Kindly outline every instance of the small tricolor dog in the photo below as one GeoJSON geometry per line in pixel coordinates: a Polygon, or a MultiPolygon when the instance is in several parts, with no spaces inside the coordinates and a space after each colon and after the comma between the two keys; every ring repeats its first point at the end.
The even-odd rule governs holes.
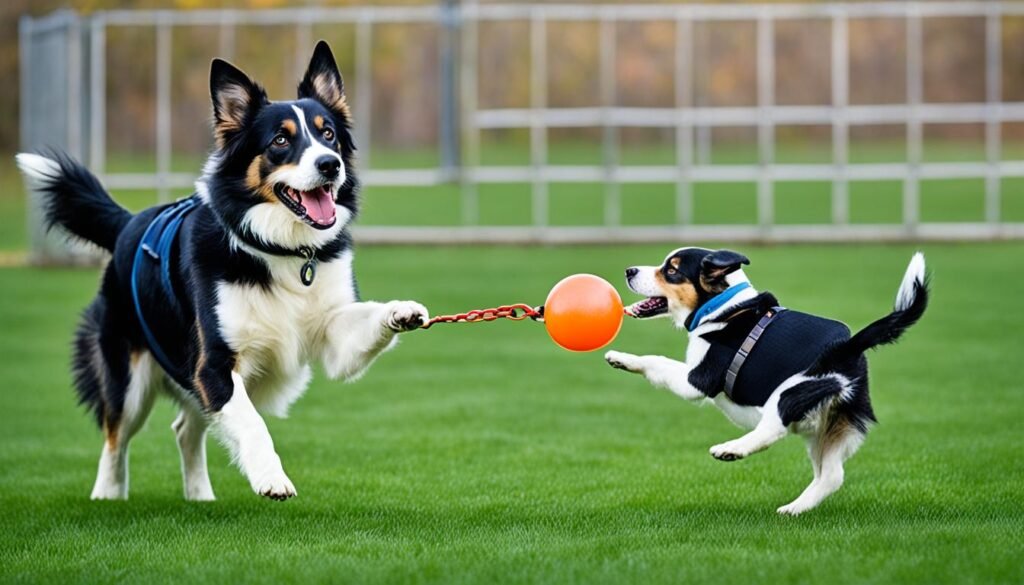
{"type": "Polygon", "coordinates": [[[93,499],[122,499],[128,496],[128,443],[149,415],[155,397],[163,392],[181,404],[173,427],[180,451],[186,499],[213,500],[206,462],[205,437],[209,426],[218,433],[257,494],[279,500],[296,495],[259,411],[282,416],[311,382],[311,362],[319,359],[329,377],[356,380],[381,353],[394,346],[397,333],[418,328],[428,320],[425,307],[412,301],[360,302],[353,270],[353,249],[348,227],[357,210],[357,182],[353,162],[352,121],[341,76],[327,43],[318,43],[294,101],[271,102],[258,84],[226,61],[213,60],[210,79],[216,144],[190,199],[148,209],[134,216],[111,199],[96,177],[61,153],[17,155],[18,165],[44,199],[48,222],[112,252],[97,296],[84,313],[74,342],[73,371],[80,401],[93,411],[105,435],[93,499]]]}
{"type": "Polygon", "coordinates": [[[851,336],[848,328],[840,322],[784,308],[770,292],[757,293],[741,268],[750,260],[734,251],[682,248],[671,252],[659,266],[628,267],[625,280],[632,291],[647,297],[625,309],[636,318],[670,317],[676,326],[690,332],[685,363],[655,355],[639,356],[610,350],[604,358],[612,367],[644,375],[649,382],[690,401],[711,401],[733,422],[749,432],[740,438],[711,447],[710,454],[721,461],[735,461],[765,449],[792,432],[807,440],[814,479],[798,498],[777,510],[782,514],[797,515],[813,508],[841,487],[844,477],[843,462],[855,453],[863,441],[870,424],[876,421],[869,398],[866,350],[895,341],[925,313],[929,292],[924,256],[919,253],[912,258],[899,289],[892,312],[851,336]]]}

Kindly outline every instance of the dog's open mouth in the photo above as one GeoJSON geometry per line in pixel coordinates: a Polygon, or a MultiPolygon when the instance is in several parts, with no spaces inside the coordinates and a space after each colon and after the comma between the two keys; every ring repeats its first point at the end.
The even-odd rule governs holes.
{"type": "Polygon", "coordinates": [[[626,307],[626,312],[633,317],[642,319],[649,318],[665,314],[668,310],[668,303],[666,297],[650,297],[632,304],[626,307]]]}
{"type": "Polygon", "coordinates": [[[326,184],[307,191],[298,190],[279,182],[275,187],[274,191],[278,198],[294,213],[307,224],[318,229],[328,229],[336,223],[336,210],[331,184],[326,184]]]}

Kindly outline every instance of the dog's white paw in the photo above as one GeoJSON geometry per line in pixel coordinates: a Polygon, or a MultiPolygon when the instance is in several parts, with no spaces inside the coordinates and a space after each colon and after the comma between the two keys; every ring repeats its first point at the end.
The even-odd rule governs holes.
{"type": "Polygon", "coordinates": [[[411,301],[394,301],[388,304],[388,312],[385,322],[387,327],[395,332],[405,332],[417,329],[426,324],[429,319],[429,315],[427,309],[419,303],[411,301]]]}
{"type": "Polygon", "coordinates": [[[736,441],[730,441],[725,443],[719,444],[711,447],[709,451],[712,456],[717,459],[723,461],[733,461],[741,459],[749,455],[736,441]]]}
{"type": "Polygon", "coordinates": [[[253,490],[260,495],[275,500],[280,501],[288,499],[297,495],[297,491],[289,478],[282,471],[265,475],[252,484],[253,490]]]}
{"type": "Polygon", "coordinates": [[[778,508],[777,511],[780,515],[789,516],[797,516],[811,508],[809,508],[799,503],[799,501],[795,501],[778,508]]]}
{"type": "Polygon", "coordinates": [[[128,500],[128,495],[127,491],[123,486],[111,484],[107,485],[96,484],[91,492],[90,499],[95,500],[128,500]]]}
{"type": "Polygon", "coordinates": [[[639,356],[627,353],[615,351],[609,351],[604,356],[605,360],[611,367],[622,370],[634,373],[639,373],[643,370],[640,361],[639,356]]]}

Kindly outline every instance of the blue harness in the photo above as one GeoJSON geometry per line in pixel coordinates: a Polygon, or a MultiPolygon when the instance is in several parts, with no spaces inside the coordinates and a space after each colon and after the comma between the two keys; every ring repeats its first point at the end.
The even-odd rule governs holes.
{"type": "Polygon", "coordinates": [[[146,228],[136,250],[131,273],[131,291],[136,314],[148,346],[157,361],[171,375],[177,370],[162,349],[144,316],[139,297],[139,269],[144,261],[160,262],[160,281],[167,299],[175,298],[171,277],[171,250],[182,223],[188,214],[198,208],[201,203],[196,195],[170,205],[161,211],[146,228]]]}

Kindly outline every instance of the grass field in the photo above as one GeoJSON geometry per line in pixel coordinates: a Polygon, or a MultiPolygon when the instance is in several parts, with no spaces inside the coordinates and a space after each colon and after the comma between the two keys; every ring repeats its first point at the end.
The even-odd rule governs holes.
{"type": "MultiPolygon", "coordinates": [[[[801,441],[793,438],[745,461],[723,464],[707,455],[708,446],[740,434],[714,408],[696,408],[604,364],[598,354],[570,354],[550,344],[541,325],[528,322],[445,326],[409,334],[357,384],[339,385],[319,376],[288,419],[268,422],[299,497],[283,504],[259,499],[211,440],[211,476],[220,501],[199,505],[182,502],[170,403],[163,400],[132,446],[130,502],[89,502],[101,434],[74,404],[67,369],[70,336],[77,315],[96,289],[95,270],[0,269],[0,498],[0,582],[291,583],[338,582],[489,583],[493,582],[716,583],[1022,583],[1024,573],[1024,468],[1020,455],[1024,386],[1020,377],[1024,244],[925,245],[934,276],[934,306],[903,343],[872,355],[873,394],[880,424],[847,468],[847,485],[817,510],[798,518],[779,518],[773,510],[797,495],[811,478],[801,441]]],[[[665,246],[528,248],[366,248],[356,257],[361,287],[366,298],[415,298],[439,313],[517,301],[540,303],[552,283],[570,272],[595,272],[620,285],[624,265],[661,259],[665,246]]],[[[913,248],[900,246],[747,247],[754,284],[777,293],[787,306],[833,315],[857,327],[886,312],[913,248]]],[[[683,355],[685,337],[662,322],[627,322],[613,347],[632,352],[683,355]]]]}

